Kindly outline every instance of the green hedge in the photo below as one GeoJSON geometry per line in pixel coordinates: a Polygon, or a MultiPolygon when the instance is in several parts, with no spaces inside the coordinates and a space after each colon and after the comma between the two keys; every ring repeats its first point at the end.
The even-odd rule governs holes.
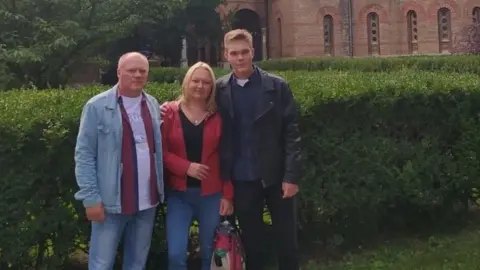
{"type": "MultiPolygon", "coordinates": [[[[258,62],[257,65],[266,70],[275,71],[287,71],[291,70],[298,71],[348,71],[371,72],[389,72],[407,70],[427,71],[436,72],[444,72],[467,73],[480,74],[480,56],[468,55],[456,55],[454,56],[411,56],[391,57],[347,58],[337,57],[286,59],[275,59],[258,62]]],[[[167,67],[169,68],[152,68],[150,74],[151,81],[172,83],[182,81],[187,69],[167,67]]],[[[230,70],[219,68],[215,68],[215,72],[217,76],[226,74],[230,70]]]]}
{"type": "MultiPolygon", "coordinates": [[[[74,176],[74,168],[73,153],[79,121],[79,114],[85,102],[96,93],[105,90],[105,87],[98,86],[90,88],[78,89],[38,91],[9,91],[0,94],[0,173],[0,208],[3,212],[0,216],[0,269],[6,269],[9,263],[13,269],[36,269],[35,264],[41,264],[44,269],[58,269],[72,253],[79,248],[86,249],[89,232],[89,224],[85,222],[84,209],[72,196],[77,189],[74,176]],[[43,251],[43,259],[36,261],[39,250],[43,251]]],[[[177,92],[177,86],[162,84],[152,85],[156,95],[162,100],[171,99],[177,92]]],[[[156,231],[157,239],[152,245],[154,253],[163,251],[163,231],[159,231],[163,222],[159,221],[156,231]]]]}
{"type": "Polygon", "coordinates": [[[258,64],[265,69],[281,71],[290,70],[301,70],[316,71],[327,70],[350,71],[375,72],[388,72],[405,70],[432,71],[463,73],[469,73],[480,74],[480,56],[470,55],[446,55],[444,56],[410,56],[388,57],[349,58],[341,57],[325,57],[321,58],[317,57],[310,58],[288,59],[274,59],[261,62],[258,64]]]}
{"type": "MultiPolygon", "coordinates": [[[[428,228],[434,224],[455,220],[464,212],[479,185],[480,170],[477,157],[480,152],[480,99],[477,76],[456,74],[407,71],[389,73],[335,72],[314,72],[310,73],[289,71],[278,73],[287,78],[301,106],[301,125],[305,155],[304,177],[301,187],[300,227],[310,242],[322,241],[327,245],[335,247],[370,239],[384,230],[404,229],[421,223],[428,228]]],[[[88,240],[89,228],[80,203],[73,200],[73,194],[77,189],[74,178],[73,152],[81,108],[86,100],[103,89],[99,86],[77,90],[15,91],[0,93],[0,209],[0,268],[27,269],[58,269],[76,248],[84,248],[88,240]]],[[[148,269],[162,269],[162,253],[164,249],[163,222],[159,214],[148,269]]],[[[178,93],[178,84],[150,84],[148,90],[162,102],[171,99],[178,93]]]]}

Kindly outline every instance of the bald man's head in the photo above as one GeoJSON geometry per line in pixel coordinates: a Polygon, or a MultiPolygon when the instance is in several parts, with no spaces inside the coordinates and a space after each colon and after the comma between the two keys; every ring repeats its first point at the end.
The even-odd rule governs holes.
{"type": "Polygon", "coordinates": [[[138,52],[130,52],[123,54],[119,59],[118,64],[118,68],[119,68],[130,61],[135,60],[139,61],[143,61],[148,67],[148,59],[142,54],[138,52]]]}
{"type": "Polygon", "coordinates": [[[142,90],[147,83],[149,68],[149,64],[148,60],[145,56],[140,53],[136,52],[130,52],[121,56],[118,62],[117,73],[119,90],[122,95],[129,96],[136,96],[140,95],[142,90]]]}

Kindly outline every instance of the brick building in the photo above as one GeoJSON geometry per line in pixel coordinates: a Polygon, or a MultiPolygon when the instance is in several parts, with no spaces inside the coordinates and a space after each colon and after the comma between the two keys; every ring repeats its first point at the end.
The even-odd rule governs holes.
{"type": "Polygon", "coordinates": [[[246,28],[254,34],[256,53],[256,60],[270,58],[319,56],[329,55],[334,56],[351,56],[429,54],[450,53],[455,43],[455,37],[463,29],[474,21],[480,21],[480,0],[318,0],[229,0],[218,7],[217,11],[222,19],[228,19],[230,14],[234,14],[233,28],[246,28]]]}

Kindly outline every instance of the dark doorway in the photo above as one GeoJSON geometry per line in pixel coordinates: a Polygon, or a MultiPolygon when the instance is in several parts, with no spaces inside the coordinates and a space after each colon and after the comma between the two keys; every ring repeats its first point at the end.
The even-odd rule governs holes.
{"type": "Polygon", "coordinates": [[[244,29],[248,31],[252,34],[253,39],[254,53],[254,61],[260,61],[263,59],[262,54],[263,53],[261,24],[259,15],[255,11],[248,9],[240,9],[235,13],[234,18],[232,24],[232,29],[244,29]]]}

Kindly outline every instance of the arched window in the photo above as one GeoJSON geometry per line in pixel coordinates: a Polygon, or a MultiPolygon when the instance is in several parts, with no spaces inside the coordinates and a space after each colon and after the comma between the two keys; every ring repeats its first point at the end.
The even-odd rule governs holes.
{"type": "Polygon", "coordinates": [[[327,55],[334,55],[334,36],[333,17],[330,15],[325,15],[323,19],[324,33],[324,54],[327,55]]]}
{"type": "Polygon", "coordinates": [[[415,11],[414,10],[410,10],[407,14],[407,20],[408,26],[407,24],[408,39],[409,53],[412,54],[416,54],[418,51],[418,26],[417,15],[415,11]]]}
{"type": "Polygon", "coordinates": [[[367,20],[368,42],[368,49],[369,55],[380,55],[380,35],[379,18],[378,14],[374,12],[372,12],[367,15],[367,20]]]}
{"type": "Polygon", "coordinates": [[[438,10],[438,27],[439,45],[439,49],[440,53],[449,52],[451,51],[451,13],[449,9],[445,7],[438,10]]]}

